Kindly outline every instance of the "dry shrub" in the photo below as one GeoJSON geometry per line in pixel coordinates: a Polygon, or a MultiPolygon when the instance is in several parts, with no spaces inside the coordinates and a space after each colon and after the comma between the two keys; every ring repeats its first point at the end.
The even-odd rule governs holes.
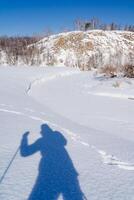
{"type": "Polygon", "coordinates": [[[93,50],[94,47],[92,42],[90,41],[86,43],[85,44],[86,48],[89,50],[93,50]]]}
{"type": "Polygon", "coordinates": [[[76,45],[78,48],[78,45],[83,38],[83,34],[81,33],[77,33],[79,34],[73,34],[64,36],[60,36],[56,41],[55,44],[55,48],[57,49],[64,48],[62,49],[74,48],[76,45]]]}
{"type": "Polygon", "coordinates": [[[125,77],[132,78],[134,78],[134,65],[127,65],[123,67],[123,72],[125,77]]]}
{"type": "Polygon", "coordinates": [[[99,31],[95,32],[88,32],[89,37],[90,35],[99,36],[106,36],[105,32],[103,31],[99,31]]]}
{"type": "Polygon", "coordinates": [[[92,43],[93,42],[87,42],[85,43],[81,42],[76,46],[74,47],[76,48],[74,48],[76,52],[80,53],[78,54],[83,54],[87,51],[93,51],[94,47],[92,43]]]}
{"type": "Polygon", "coordinates": [[[61,49],[67,50],[70,49],[74,50],[76,53],[80,54],[80,55],[85,53],[87,51],[93,51],[94,47],[92,42],[91,41],[85,42],[82,41],[84,36],[84,34],[82,33],[76,33],[78,34],[74,33],[76,34],[65,35],[67,36],[61,36],[56,40],[54,45],[54,49],[56,53],[61,49]]]}
{"type": "Polygon", "coordinates": [[[71,43],[75,43],[80,42],[83,38],[83,33],[81,32],[79,33],[75,34],[77,33],[73,34],[70,34],[68,37],[68,38],[71,43]]]}
{"type": "Polygon", "coordinates": [[[129,32],[131,33],[127,34],[129,33],[126,34],[125,32],[124,35],[123,34],[124,38],[130,41],[134,41],[134,33],[129,32]]]}
{"type": "Polygon", "coordinates": [[[26,64],[36,64],[36,60],[38,64],[37,56],[40,54],[39,49],[37,49],[35,45],[32,45],[32,44],[37,42],[40,38],[36,37],[8,37],[4,36],[6,37],[0,37],[0,49],[4,51],[6,55],[7,63],[11,65],[13,65],[18,64],[19,60],[23,61],[26,64]]]}
{"type": "Polygon", "coordinates": [[[66,43],[65,39],[63,38],[65,37],[61,37],[56,41],[55,46],[58,48],[64,48],[66,43]]]}
{"type": "Polygon", "coordinates": [[[101,68],[100,71],[100,73],[102,73],[106,76],[113,78],[113,77],[117,76],[117,68],[114,67],[110,65],[106,65],[106,66],[101,68]]]}

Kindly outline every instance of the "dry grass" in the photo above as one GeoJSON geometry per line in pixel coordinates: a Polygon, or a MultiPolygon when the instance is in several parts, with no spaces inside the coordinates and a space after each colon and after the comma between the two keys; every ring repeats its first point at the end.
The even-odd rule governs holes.
{"type": "Polygon", "coordinates": [[[92,42],[88,41],[89,42],[84,42],[82,41],[84,37],[83,33],[78,33],[76,34],[77,33],[65,36],[62,36],[56,40],[54,45],[55,49],[56,52],[60,50],[61,49],[67,50],[68,49],[72,49],[77,53],[81,54],[86,52],[88,50],[93,50],[94,47],[93,46],[92,42]]]}
{"type": "Polygon", "coordinates": [[[134,41],[134,33],[131,33],[127,34],[129,33],[125,34],[125,32],[123,35],[125,39],[129,40],[130,41],[134,41]]]}
{"type": "Polygon", "coordinates": [[[100,36],[104,36],[105,38],[106,35],[104,31],[99,31],[95,32],[88,32],[88,35],[100,36]]]}
{"type": "Polygon", "coordinates": [[[117,76],[117,68],[114,67],[110,65],[106,65],[105,67],[100,68],[100,73],[104,74],[104,75],[112,78],[116,76],[117,76]]]}
{"type": "Polygon", "coordinates": [[[123,67],[123,72],[125,77],[132,78],[134,78],[134,65],[127,65],[123,67]]]}
{"type": "MultiPolygon", "coordinates": [[[[123,74],[124,77],[130,78],[134,78],[134,65],[128,65],[122,66],[119,68],[120,67],[116,67],[116,68],[110,65],[106,65],[105,67],[100,68],[100,71],[98,71],[108,77],[112,77],[110,78],[116,77],[118,73],[121,74],[119,73],[123,74]]],[[[115,87],[117,87],[120,85],[116,84],[115,83],[115,87]]]]}
{"type": "Polygon", "coordinates": [[[61,37],[56,41],[55,46],[57,48],[65,48],[66,46],[66,41],[64,37],[61,37]]]}

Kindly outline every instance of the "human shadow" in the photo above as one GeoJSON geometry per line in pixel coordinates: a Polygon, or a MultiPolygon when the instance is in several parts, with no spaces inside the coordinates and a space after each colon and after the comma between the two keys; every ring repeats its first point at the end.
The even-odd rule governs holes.
{"type": "Polygon", "coordinates": [[[25,157],[30,156],[39,151],[40,151],[42,157],[39,166],[39,172],[35,184],[29,197],[28,196],[28,200],[57,200],[60,194],[62,194],[64,200],[83,200],[84,198],[83,194],[80,187],[78,179],[78,174],[68,153],[65,147],[67,145],[67,141],[63,135],[59,132],[57,131],[53,131],[47,124],[43,124],[42,126],[41,124],[41,130],[40,132],[42,137],[38,139],[35,143],[29,145],[28,142],[28,138],[29,132],[26,132],[22,137],[20,150],[21,156],[25,157]]]}

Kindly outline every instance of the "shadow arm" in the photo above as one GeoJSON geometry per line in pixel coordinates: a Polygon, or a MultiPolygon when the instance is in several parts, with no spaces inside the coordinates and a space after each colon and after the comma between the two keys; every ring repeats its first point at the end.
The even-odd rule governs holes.
{"type": "Polygon", "coordinates": [[[23,136],[21,141],[20,148],[20,152],[21,156],[26,157],[31,155],[39,151],[39,145],[40,147],[39,142],[40,141],[36,141],[35,143],[29,145],[28,142],[28,138],[29,132],[26,132],[23,136]]]}

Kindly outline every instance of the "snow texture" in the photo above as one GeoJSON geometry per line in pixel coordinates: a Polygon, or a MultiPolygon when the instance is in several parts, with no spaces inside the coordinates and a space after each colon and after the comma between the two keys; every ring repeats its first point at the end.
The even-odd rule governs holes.
{"type": "Polygon", "coordinates": [[[79,69],[60,67],[45,67],[47,68],[35,67],[0,67],[0,92],[1,96],[0,101],[0,118],[1,122],[0,127],[0,200],[24,200],[59,199],[80,200],[85,198],[95,200],[133,200],[134,183],[134,178],[133,174],[134,168],[134,127],[133,122],[134,114],[133,97],[134,79],[118,78],[108,79],[102,76],[98,76],[93,72],[80,72],[79,69]],[[99,93],[108,94],[109,95],[99,95],[99,93]]]}

